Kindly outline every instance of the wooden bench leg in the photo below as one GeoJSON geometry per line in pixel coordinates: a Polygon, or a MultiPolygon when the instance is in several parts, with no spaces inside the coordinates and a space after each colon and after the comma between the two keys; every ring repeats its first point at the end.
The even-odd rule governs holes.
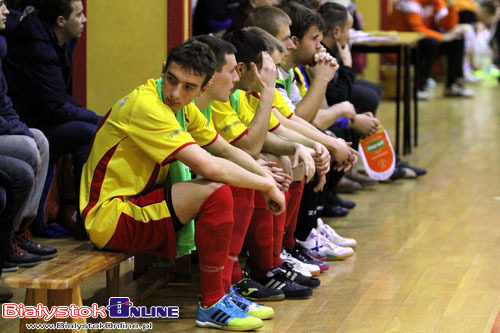
{"type": "Polygon", "coordinates": [[[152,255],[148,255],[139,253],[135,254],[134,255],[134,266],[133,279],[135,280],[139,277],[146,272],[156,259],[156,257],[152,255]]]}
{"type": "MultiPolygon", "coordinates": [[[[80,289],[79,284],[72,289],[54,290],[48,290],[48,307],[65,305],[68,306],[72,304],[78,306],[83,306],[82,301],[80,289]]],[[[59,321],[64,321],[70,323],[86,324],[86,318],[68,318],[63,320],[55,318],[53,318],[50,322],[54,324],[59,321]]],[[[64,333],[69,331],[67,330],[53,330],[48,333],[64,333]]],[[[87,333],[87,330],[82,329],[78,332],[83,332],[87,333]]],[[[77,332],[77,330],[72,330],[72,332],[77,332]]]]}
{"type": "MultiPolygon", "coordinates": [[[[48,293],[47,289],[26,289],[25,302],[23,303],[27,306],[36,306],[39,302],[45,305],[48,304],[48,293]]],[[[19,332],[24,333],[33,332],[27,329],[26,324],[37,323],[41,324],[46,322],[42,318],[32,319],[22,318],[20,321],[19,332]]]]}
{"type": "Polygon", "coordinates": [[[119,285],[120,269],[120,265],[118,265],[106,271],[107,298],[117,296],[119,295],[119,285]]]}
{"type": "MultiPolygon", "coordinates": [[[[53,306],[67,306],[74,304],[77,306],[82,306],[82,302],[80,290],[80,286],[79,285],[71,289],[58,290],[36,289],[26,289],[25,305],[35,306],[39,303],[46,305],[49,309],[53,306]]],[[[29,330],[26,328],[26,324],[31,323],[46,323],[42,318],[30,319],[23,318],[20,322],[19,332],[24,333],[33,332],[33,330],[29,330]]],[[[63,322],[83,324],[87,322],[85,318],[69,318],[65,319],[59,318],[53,318],[49,323],[63,322]]],[[[35,332],[56,332],[67,333],[69,330],[38,330],[35,332]]],[[[78,332],[87,332],[87,330],[82,329],[78,332]]],[[[72,331],[77,333],[76,329],[72,331]]]]}

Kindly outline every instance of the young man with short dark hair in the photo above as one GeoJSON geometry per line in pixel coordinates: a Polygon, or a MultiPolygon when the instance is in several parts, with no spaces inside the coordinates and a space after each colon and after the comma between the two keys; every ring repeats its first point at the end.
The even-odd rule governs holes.
{"type": "Polygon", "coordinates": [[[191,101],[205,90],[216,68],[216,58],[206,44],[191,40],[175,47],[170,52],[160,80],[150,80],[116,103],[104,119],[97,133],[88,159],[83,169],[80,206],[85,225],[91,239],[99,248],[161,255],[165,257],[176,257],[175,233],[196,216],[195,240],[200,262],[201,302],[198,307],[197,326],[237,330],[248,330],[262,327],[262,322],[235,305],[231,294],[225,294],[222,283],[222,272],[228,256],[230,234],[233,226],[233,204],[231,190],[222,183],[244,188],[250,188],[261,191],[268,207],[274,214],[280,214],[284,208],[284,197],[274,181],[252,158],[221,139],[210,124],[191,101]],[[170,164],[175,161],[182,162],[202,178],[169,185],[165,184],[170,164]],[[213,155],[207,154],[200,146],[204,148],[213,155]],[[181,115],[180,123],[176,115],[181,115]]]}
{"type": "MultiPolygon", "coordinates": [[[[9,88],[9,93],[14,105],[22,120],[30,126],[40,128],[47,137],[50,147],[50,165],[54,165],[61,155],[72,154],[73,162],[74,186],[77,193],[80,185],[81,170],[100,118],[96,113],[81,106],[72,96],[72,63],[73,51],[77,41],[83,32],[86,21],[82,0],[52,0],[45,1],[38,6],[38,10],[25,10],[22,16],[14,15],[8,19],[13,26],[12,30],[8,37],[9,53],[5,59],[4,68],[9,88]]],[[[80,218],[77,218],[77,229],[83,234],[83,226],[80,218]]]]}

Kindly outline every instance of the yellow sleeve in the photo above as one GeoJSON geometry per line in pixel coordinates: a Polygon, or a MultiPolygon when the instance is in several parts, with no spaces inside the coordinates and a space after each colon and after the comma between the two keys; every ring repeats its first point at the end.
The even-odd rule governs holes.
{"type": "Polygon", "coordinates": [[[201,113],[197,106],[192,102],[183,108],[184,110],[188,131],[195,140],[197,144],[203,147],[208,145],[214,142],[217,138],[218,134],[213,127],[211,122],[207,120],[205,116],[201,113]]]}
{"type": "Polygon", "coordinates": [[[189,145],[197,143],[192,136],[181,127],[177,120],[173,111],[159,100],[157,96],[152,94],[148,96],[144,96],[135,101],[131,114],[128,132],[129,136],[145,154],[149,156],[158,163],[164,165],[172,160],[174,155],[182,149],[189,145]]]}
{"type": "MultiPolygon", "coordinates": [[[[244,94],[241,94],[240,103],[240,113],[239,115],[243,122],[247,122],[247,126],[252,120],[258,107],[260,99],[260,95],[254,92],[248,95],[244,94]]],[[[280,122],[272,112],[270,118],[268,127],[268,131],[273,131],[280,126],[280,122]]]]}
{"type": "Polygon", "coordinates": [[[232,144],[233,144],[246,134],[248,130],[247,126],[241,121],[239,117],[236,113],[231,107],[230,102],[222,102],[216,101],[212,103],[212,115],[211,119],[217,132],[227,141],[232,144]]]}
{"type": "Polygon", "coordinates": [[[273,102],[273,106],[286,118],[289,119],[293,116],[293,112],[290,108],[277,89],[275,89],[275,93],[273,102]]]}

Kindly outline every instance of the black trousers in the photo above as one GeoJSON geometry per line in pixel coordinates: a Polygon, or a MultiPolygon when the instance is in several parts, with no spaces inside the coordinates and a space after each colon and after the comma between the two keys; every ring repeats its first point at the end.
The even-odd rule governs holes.
{"type": "Polygon", "coordinates": [[[378,107],[380,103],[382,96],[382,91],[378,85],[372,82],[365,80],[356,78],[352,89],[350,101],[355,107],[357,113],[372,112],[375,116],[378,107]]]}
{"type": "Polygon", "coordinates": [[[447,60],[447,76],[446,87],[449,87],[459,79],[463,77],[464,40],[463,38],[454,40],[447,42],[440,42],[433,38],[424,38],[418,42],[419,66],[420,80],[418,89],[423,90],[427,80],[431,75],[432,66],[437,58],[442,55],[446,56],[447,60]]]}

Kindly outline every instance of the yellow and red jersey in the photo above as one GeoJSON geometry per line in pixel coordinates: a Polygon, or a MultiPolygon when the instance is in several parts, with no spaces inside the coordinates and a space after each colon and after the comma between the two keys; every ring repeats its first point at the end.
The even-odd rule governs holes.
{"type": "Polygon", "coordinates": [[[174,155],[187,146],[194,144],[205,146],[217,140],[217,133],[193,102],[177,112],[184,112],[186,127],[185,130],[176,118],[176,114],[161,100],[157,85],[161,83],[153,79],[138,87],[127,96],[116,103],[104,118],[95,136],[91,151],[82,171],[80,195],[80,209],[92,242],[102,249],[114,234],[120,214],[126,214],[146,223],[150,220],[156,220],[171,216],[164,202],[155,203],[146,208],[128,204],[136,196],[150,191],[157,187],[162,186],[166,179],[170,163],[175,161],[174,155]]]}

